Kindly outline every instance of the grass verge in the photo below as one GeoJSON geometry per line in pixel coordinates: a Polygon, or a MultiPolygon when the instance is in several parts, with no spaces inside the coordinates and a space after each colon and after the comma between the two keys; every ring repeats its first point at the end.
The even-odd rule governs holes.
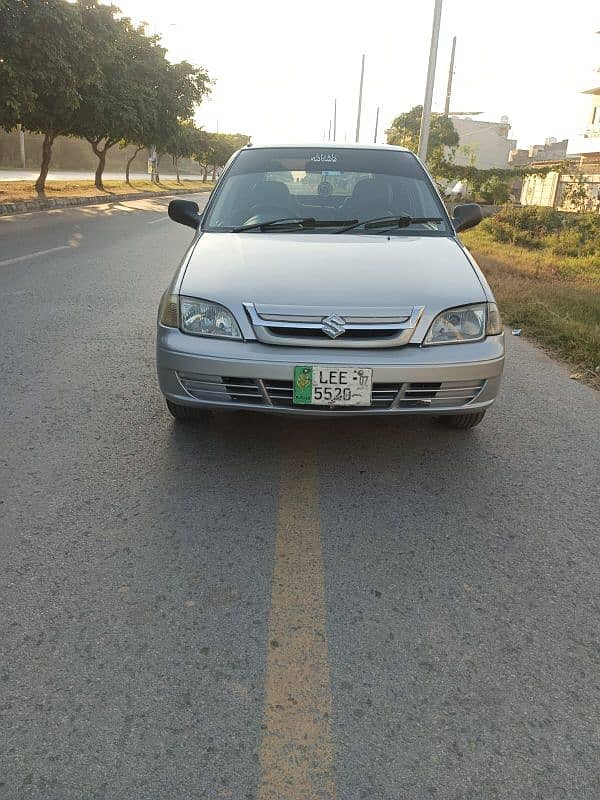
{"type": "Polygon", "coordinates": [[[574,368],[573,375],[600,389],[600,261],[586,259],[560,258],[543,249],[532,251],[518,246],[496,242],[486,230],[477,228],[464,233],[461,238],[474,255],[487,278],[496,296],[505,322],[514,327],[522,328],[524,334],[535,340],[551,353],[568,362],[574,368]]]}
{"type": "MultiPolygon", "coordinates": [[[[175,181],[162,181],[158,183],[153,183],[148,180],[136,180],[128,184],[124,181],[108,180],[104,182],[105,192],[100,192],[95,188],[93,180],[78,180],[74,181],[48,181],[46,185],[46,198],[80,197],[104,195],[108,198],[113,194],[121,194],[137,192],[150,192],[159,193],[171,190],[189,189],[193,191],[211,190],[214,184],[210,182],[184,180],[180,185],[175,181]]],[[[39,199],[34,187],[34,181],[0,181],[0,203],[18,202],[39,199]]]]}

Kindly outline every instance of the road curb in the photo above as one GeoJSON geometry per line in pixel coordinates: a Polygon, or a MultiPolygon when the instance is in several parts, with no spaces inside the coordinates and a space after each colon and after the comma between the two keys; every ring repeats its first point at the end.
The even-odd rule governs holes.
{"type": "Polygon", "coordinates": [[[211,190],[183,189],[181,190],[170,190],[162,192],[134,192],[122,194],[94,195],[79,197],[49,198],[42,200],[32,200],[10,203],[0,203],[0,216],[11,215],[36,211],[109,203],[138,199],[146,199],[174,195],[203,193],[211,190]]]}

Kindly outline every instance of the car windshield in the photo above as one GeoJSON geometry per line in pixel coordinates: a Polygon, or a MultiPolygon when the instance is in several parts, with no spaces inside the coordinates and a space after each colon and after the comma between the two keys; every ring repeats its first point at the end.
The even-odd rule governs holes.
{"type": "MultiPolygon", "coordinates": [[[[382,218],[409,217],[418,221],[384,230],[387,235],[448,235],[451,231],[445,209],[428,176],[414,155],[408,152],[369,148],[299,148],[261,148],[244,150],[235,158],[217,189],[205,216],[203,230],[227,232],[247,226],[253,234],[269,231],[282,233],[300,229],[307,234],[331,233],[343,223],[362,222],[382,218]],[[301,219],[311,218],[320,222],[331,221],[331,226],[287,226],[263,229],[257,224],[286,219],[301,219]]],[[[356,226],[347,233],[376,235],[383,233],[381,229],[356,226]]]]}

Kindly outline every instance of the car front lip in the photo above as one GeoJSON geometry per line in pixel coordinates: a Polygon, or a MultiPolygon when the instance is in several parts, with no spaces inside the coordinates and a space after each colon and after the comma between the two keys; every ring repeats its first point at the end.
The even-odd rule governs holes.
{"type": "Polygon", "coordinates": [[[383,350],[337,350],[301,347],[276,347],[253,341],[214,340],[182,334],[179,330],[159,325],[157,340],[157,370],[161,391],[170,401],[182,405],[233,410],[242,409],[274,413],[313,416],[337,416],[420,413],[441,414],[482,410],[492,404],[497,395],[504,363],[504,336],[495,336],[476,343],[431,347],[408,346],[383,350]],[[264,392],[264,384],[273,381],[292,381],[294,367],[299,364],[372,367],[374,384],[396,384],[400,387],[415,384],[467,382],[482,382],[482,387],[473,400],[464,405],[454,404],[441,405],[439,401],[419,407],[396,406],[359,409],[320,409],[297,406],[283,407],[272,404],[268,393],[264,392]],[[262,395],[262,401],[244,402],[243,395],[232,402],[231,396],[208,395],[199,400],[184,389],[181,376],[206,378],[212,376],[254,381],[262,395]]]}

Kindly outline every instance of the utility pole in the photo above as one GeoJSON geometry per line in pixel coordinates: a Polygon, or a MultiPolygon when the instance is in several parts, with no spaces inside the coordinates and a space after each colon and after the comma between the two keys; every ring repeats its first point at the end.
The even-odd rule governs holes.
{"type": "Polygon", "coordinates": [[[378,126],[379,112],[379,106],[377,108],[375,125],[374,140],[375,145],[377,142],[378,126]]]}
{"type": "Polygon", "coordinates": [[[333,138],[334,142],[336,140],[337,124],[337,99],[334,99],[334,107],[333,128],[333,138]]]}
{"type": "Polygon", "coordinates": [[[329,123],[329,127],[328,140],[331,141],[331,131],[332,123],[330,118],[329,123]]]}
{"type": "Polygon", "coordinates": [[[448,117],[450,109],[451,94],[454,70],[454,62],[455,58],[456,42],[457,38],[455,35],[453,38],[449,71],[445,104],[444,115],[448,117]]]}
{"type": "Polygon", "coordinates": [[[424,163],[426,160],[430,127],[432,99],[436,64],[442,6],[442,0],[435,0],[434,12],[426,86],[419,140],[418,156],[424,163]]]}
{"type": "Polygon", "coordinates": [[[358,103],[357,117],[356,132],[356,136],[355,140],[358,144],[359,141],[360,131],[361,111],[362,101],[363,86],[364,74],[365,56],[363,53],[362,60],[360,81],[358,103]]]}

